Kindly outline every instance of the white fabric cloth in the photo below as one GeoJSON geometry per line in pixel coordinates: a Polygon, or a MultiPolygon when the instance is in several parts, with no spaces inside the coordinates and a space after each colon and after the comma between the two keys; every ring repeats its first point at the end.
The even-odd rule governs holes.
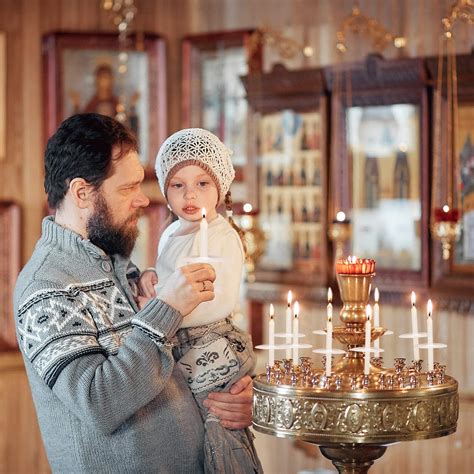
{"type": "MultiPolygon", "coordinates": [[[[192,327],[209,324],[229,316],[233,311],[238,301],[244,258],[244,250],[239,236],[226,219],[219,215],[208,225],[208,242],[209,256],[221,258],[218,263],[212,263],[216,273],[216,279],[214,283],[215,297],[212,301],[202,303],[183,319],[182,327],[192,327]]],[[[162,288],[170,275],[181,266],[186,258],[199,256],[200,241],[199,222],[188,222],[183,219],[179,219],[166,228],[161,237],[158,249],[158,256],[156,264],[158,282],[156,289],[158,297],[162,288]]]]}

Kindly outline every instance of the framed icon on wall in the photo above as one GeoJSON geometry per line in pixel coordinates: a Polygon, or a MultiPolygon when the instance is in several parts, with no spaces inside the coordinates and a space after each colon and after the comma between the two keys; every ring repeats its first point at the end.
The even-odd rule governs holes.
{"type": "Polygon", "coordinates": [[[152,175],[155,156],[159,146],[166,137],[166,78],[164,41],[159,35],[148,35],[132,37],[126,50],[120,47],[117,35],[102,33],[53,33],[45,36],[43,40],[46,125],[46,139],[54,133],[60,123],[66,118],[76,113],[95,112],[116,118],[134,131],[138,139],[140,157],[148,175],[152,175]]]}

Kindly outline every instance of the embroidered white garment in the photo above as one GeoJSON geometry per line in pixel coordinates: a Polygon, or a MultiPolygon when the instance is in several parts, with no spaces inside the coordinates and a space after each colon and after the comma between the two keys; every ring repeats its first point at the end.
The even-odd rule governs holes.
{"type": "MultiPolygon", "coordinates": [[[[216,272],[216,279],[214,283],[215,297],[212,301],[202,303],[191,313],[184,318],[182,327],[192,327],[209,324],[229,316],[233,311],[238,301],[244,258],[242,243],[239,236],[226,219],[219,215],[208,225],[208,245],[210,257],[219,257],[221,261],[212,264],[216,272]]],[[[159,282],[156,287],[158,298],[162,288],[169,277],[181,264],[186,257],[199,257],[200,239],[199,222],[193,223],[180,219],[169,226],[162,234],[158,249],[158,256],[156,267],[159,282]]]]}

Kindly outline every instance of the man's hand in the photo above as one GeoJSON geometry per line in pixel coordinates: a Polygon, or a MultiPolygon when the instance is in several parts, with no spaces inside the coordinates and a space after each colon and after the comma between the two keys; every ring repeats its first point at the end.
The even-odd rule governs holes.
{"type": "Polygon", "coordinates": [[[156,297],[156,293],[154,287],[158,282],[158,278],[156,272],[152,270],[145,270],[140,276],[138,283],[139,291],[140,291],[140,295],[145,297],[150,298],[156,297]]]}
{"type": "Polygon", "coordinates": [[[151,298],[138,295],[135,300],[140,310],[144,308],[144,306],[151,300],[155,298],[151,298]]]}
{"type": "Polygon", "coordinates": [[[251,425],[252,421],[252,404],[253,388],[251,376],[246,375],[235,383],[231,388],[229,392],[211,392],[208,397],[203,403],[209,410],[212,413],[218,417],[222,426],[229,429],[243,429],[251,425]]]}
{"type": "Polygon", "coordinates": [[[211,265],[202,263],[193,263],[179,268],[173,273],[160,291],[159,298],[180,312],[183,317],[192,312],[199,303],[214,299],[214,287],[213,283],[216,277],[214,269],[211,265]]]}

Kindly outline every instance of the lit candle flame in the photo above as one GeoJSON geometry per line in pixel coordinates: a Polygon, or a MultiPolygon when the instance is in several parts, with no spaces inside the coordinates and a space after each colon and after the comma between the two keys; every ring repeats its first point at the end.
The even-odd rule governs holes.
{"type": "Polygon", "coordinates": [[[299,306],[299,302],[297,301],[295,301],[294,306],[294,314],[295,318],[298,317],[300,309],[299,306]]]}
{"type": "Polygon", "coordinates": [[[332,301],[333,295],[332,290],[329,286],[328,288],[327,297],[329,303],[333,302],[332,301]]]}
{"type": "Polygon", "coordinates": [[[428,317],[431,317],[433,311],[433,307],[431,299],[429,299],[427,303],[427,309],[428,317]]]}
{"type": "Polygon", "coordinates": [[[443,209],[444,212],[447,213],[449,212],[450,208],[449,206],[445,204],[442,209],[443,209]]]}
{"type": "Polygon", "coordinates": [[[202,211],[202,218],[206,218],[206,210],[203,206],[202,211]]]}
{"type": "Polygon", "coordinates": [[[292,291],[290,290],[289,289],[287,297],[288,307],[290,307],[292,302],[292,291]]]}
{"type": "Polygon", "coordinates": [[[372,309],[370,304],[369,304],[367,305],[366,306],[366,312],[367,320],[369,320],[370,321],[372,313],[372,309]]]}
{"type": "Polygon", "coordinates": [[[376,286],[374,293],[374,297],[375,303],[378,303],[379,301],[379,291],[377,287],[376,286]]]}
{"type": "Polygon", "coordinates": [[[412,306],[415,306],[416,304],[416,295],[414,291],[412,291],[411,294],[411,302],[412,306]]]}
{"type": "Polygon", "coordinates": [[[253,208],[251,204],[249,203],[245,203],[243,206],[243,211],[247,213],[250,213],[251,212],[253,208]]]}
{"type": "Polygon", "coordinates": [[[269,308],[270,318],[273,319],[274,315],[274,305],[272,304],[270,304],[270,310],[269,308]]]}
{"type": "Polygon", "coordinates": [[[336,215],[336,220],[339,222],[343,222],[345,220],[346,216],[344,212],[342,211],[338,211],[336,215]]]}

